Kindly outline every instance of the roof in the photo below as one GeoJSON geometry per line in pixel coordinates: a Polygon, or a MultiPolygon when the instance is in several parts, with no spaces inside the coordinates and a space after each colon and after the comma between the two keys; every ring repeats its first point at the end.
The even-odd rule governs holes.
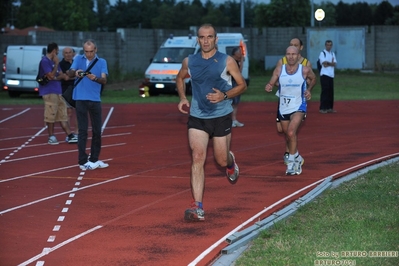
{"type": "Polygon", "coordinates": [[[14,35],[25,36],[29,35],[29,32],[32,31],[53,31],[55,30],[46,27],[40,26],[31,26],[24,29],[19,29],[12,26],[10,27],[2,27],[1,29],[1,33],[7,35],[14,35]]]}

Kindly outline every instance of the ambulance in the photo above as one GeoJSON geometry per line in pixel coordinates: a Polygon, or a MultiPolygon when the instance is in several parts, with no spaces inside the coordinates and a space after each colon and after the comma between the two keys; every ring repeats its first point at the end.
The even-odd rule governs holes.
{"type": "MultiPolygon", "coordinates": [[[[181,67],[183,61],[188,55],[200,52],[200,47],[197,42],[197,38],[191,35],[185,36],[175,36],[171,35],[161,46],[151,61],[150,65],[145,72],[145,78],[139,89],[140,96],[145,97],[162,94],[177,94],[176,81],[176,77],[181,67]]],[[[242,74],[248,85],[249,83],[249,61],[247,48],[244,37],[241,33],[218,33],[217,36],[218,37],[217,48],[220,52],[231,55],[232,49],[239,46],[245,58],[242,74]]],[[[190,76],[185,79],[186,85],[186,92],[189,96],[191,92],[190,76]]]]}

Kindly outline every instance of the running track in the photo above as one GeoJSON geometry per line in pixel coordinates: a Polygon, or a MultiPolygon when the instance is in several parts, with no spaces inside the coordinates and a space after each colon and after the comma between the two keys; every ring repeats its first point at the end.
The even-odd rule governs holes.
{"type": "MultiPolygon", "coordinates": [[[[47,144],[47,132],[43,125],[43,106],[2,106],[0,117],[0,265],[168,265],[209,264],[227,244],[223,241],[227,235],[271,214],[306,193],[320,180],[337,172],[337,178],[366,165],[397,156],[399,151],[399,101],[348,101],[336,103],[337,114],[318,114],[318,102],[310,102],[308,117],[299,133],[299,150],[305,159],[302,176],[286,176],[282,158],[284,150],[283,138],[275,130],[275,117],[276,103],[240,103],[239,120],[245,123],[245,127],[233,129],[232,147],[241,171],[240,178],[236,185],[230,185],[224,175],[224,170],[216,166],[210,145],[206,167],[206,188],[204,200],[206,219],[204,223],[184,223],[183,214],[192,199],[189,186],[190,156],[187,141],[186,116],[178,112],[176,104],[103,105],[103,148],[100,158],[110,164],[109,168],[83,172],[78,168],[76,145],[64,143],[53,146],[47,144]],[[295,194],[270,210],[257,216],[264,209],[290,194],[295,194]]],[[[65,137],[58,125],[56,129],[58,139],[62,141],[65,137]]]]}

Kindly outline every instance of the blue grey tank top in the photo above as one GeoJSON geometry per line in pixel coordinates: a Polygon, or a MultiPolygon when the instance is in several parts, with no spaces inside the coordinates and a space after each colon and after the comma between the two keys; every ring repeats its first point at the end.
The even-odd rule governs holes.
{"type": "Polygon", "coordinates": [[[190,115],[202,119],[208,119],[220,117],[227,115],[233,111],[231,103],[231,99],[226,100],[216,103],[212,103],[205,97],[209,93],[215,93],[211,88],[215,88],[223,92],[229,91],[232,87],[232,80],[231,76],[227,74],[226,65],[228,55],[216,51],[215,55],[208,59],[203,59],[200,52],[193,55],[189,55],[188,62],[188,70],[191,77],[192,95],[192,99],[190,107],[190,115]]]}

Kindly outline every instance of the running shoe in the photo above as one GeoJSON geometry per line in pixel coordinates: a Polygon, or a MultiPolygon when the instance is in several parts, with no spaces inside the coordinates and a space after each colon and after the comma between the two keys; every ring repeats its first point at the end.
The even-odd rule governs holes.
{"type": "Polygon", "coordinates": [[[286,172],[286,175],[295,175],[296,173],[296,165],[295,161],[288,161],[286,172]]]}
{"type": "Polygon", "coordinates": [[[89,162],[84,163],[86,164],[80,165],[79,166],[81,170],[93,170],[99,167],[99,164],[97,162],[95,163],[88,161],[89,162]]]}
{"type": "Polygon", "coordinates": [[[285,152],[283,156],[283,160],[285,165],[287,165],[289,160],[288,157],[289,159],[289,153],[287,152],[285,152]]]}
{"type": "Polygon", "coordinates": [[[59,143],[55,136],[50,136],[48,140],[48,144],[53,145],[58,145],[59,143]]]}
{"type": "Polygon", "coordinates": [[[233,120],[232,125],[232,127],[242,127],[245,125],[237,120],[233,120]]]}
{"type": "Polygon", "coordinates": [[[190,222],[204,221],[205,219],[205,213],[201,206],[199,207],[197,202],[194,201],[191,203],[191,207],[185,210],[184,216],[184,220],[190,222]]]}
{"type": "Polygon", "coordinates": [[[302,172],[302,165],[304,164],[304,160],[302,156],[300,155],[298,155],[295,159],[296,168],[295,173],[296,175],[300,175],[302,172]]]}
{"type": "Polygon", "coordinates": [[[228,180],[231,184],[235,184],[237,182],[239,175],[239,168],[237,164],[236,163],[234,154],[230,150],[230,153],[233,159],[234,167],[231,169],[230,169],[226,167],[226,175],[228,179],[228,180]]]}

